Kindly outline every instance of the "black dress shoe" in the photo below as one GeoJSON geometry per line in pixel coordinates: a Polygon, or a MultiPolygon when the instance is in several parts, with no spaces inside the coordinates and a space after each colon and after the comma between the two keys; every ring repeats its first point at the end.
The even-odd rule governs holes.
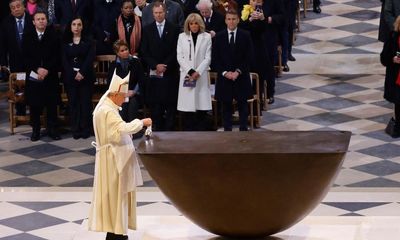
{"type": "Polygon", "coordinates": [[[107,231],[106,240],[127,240],[128,238],[128,236],[126,235],[120,235],[108,232],[107,231]]]}
{"type": "Polygon", "coordinates": [[[90,133],[82,133],[81,136],[83,139],[86,139],[90,137],[90,133]]]}
{"type": "Polygon", "coordinates": [[[51,130],[48,135],[50,135],[48,136],[54,140],[60,140],[61,138],[58,132],[54,130],[51,130]]]}
{"type": "Polygon", "coordinates": [[[289,72],[290,70],[289,66],[287,64],[285,65],[284,65],[282,70],[285,72],[289,72]]]}
{"type": "Polygon", "coordinates": [[[38,141],[40,138],[40,131],[33,131],[31,135],[31,138],[30,138],[32,142],[38,141]]]}
{"type": "Polygon", "coordinates": [[[76,140],[80,138],[81,138],[81,134],[79,133],[74,133],[73,135],[73,139],[77,139],[76,140]]]}
{"type": "Polygon", "coordinates": [[[317,13],[317,14],[321,13],[321,8],[319,6],[315,6],[314,8],[313,6],[313,12],[317,13]]]}
{"type": "Polygon", "coordinates": [[[296,61],[296,58],[292,55],[291,54],[288,56],[288,60],[291,61],[296,61]]]}
{"type": "Polygon", "coordinates": [[[270,97],[272,98],[269,98],[268,103],[269,104],[273,104],[275,102],[274,97],[270,97]]]}

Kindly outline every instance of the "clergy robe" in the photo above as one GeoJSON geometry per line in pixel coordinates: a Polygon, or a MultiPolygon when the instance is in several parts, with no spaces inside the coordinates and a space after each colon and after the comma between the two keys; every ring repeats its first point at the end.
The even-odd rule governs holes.
{"type": "Polygon", "coordinates": [[[130,135],[141,130],[143,126],[142,121],[137,119],[127,123],[122,120],[118,111],[119,107],[110,99],[107,96],[94,114],[93,118],[93,122],[96,140],[96,157],[94,181],[93,194],[93,198],[89,215],[89,230],[94,231],[109,232],[126,235],[128,229],[136,229],[136,201],[135,194],[136,186],[143,183],[138,162],[136,158],[134,146],[130,135]]]}

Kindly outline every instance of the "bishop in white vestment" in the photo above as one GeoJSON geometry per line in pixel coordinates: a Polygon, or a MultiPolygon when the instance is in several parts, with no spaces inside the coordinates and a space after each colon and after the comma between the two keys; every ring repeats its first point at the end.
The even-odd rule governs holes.
{"type": "Polygon", "coordinates": [[[136,199],[135,194],[136,186],[143,184],[140,169],[132,140],[131,135],[138,132],[145,126],[151,126],[151,119],[147,118],[142,120],[136,119],[130,122],[124,122],[120,116],[119,110],[127,95],[128,89],[129,74],[123,80],[118,76],[114,73],[109,89],[100,100],[93,113],[93,124],[96,142],[92,143],[96,148],[95,172],[94,179],[93,196],[89,216],[89,230],[96,231],[107,232],[107,239],[127,239],[127,233],[128,229],[136,229],[136,199]]]}

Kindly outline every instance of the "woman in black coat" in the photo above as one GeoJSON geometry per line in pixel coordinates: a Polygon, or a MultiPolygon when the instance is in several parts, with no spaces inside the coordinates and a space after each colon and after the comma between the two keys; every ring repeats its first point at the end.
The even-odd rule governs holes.
{"type": "Polygon", "coordinates": [[[84,25],[81,17],[75,17],[65,30],[62,51],[63,73],[63,78],[67,93],[70,111],[71,129],[74,139],[83,138],[88,138],[91,132],[92,92],[93,84],[95,79],[93,67],[93,63],[95,56],[95,49],[94,42],[85,35],[84,25]]]}
{"type": "Polygon", "coordinates": [[[395,130],[393,135],[392,133],[392,137],[400,137],[400,70],[400,33],[400,15],[396,20],[394,24],[394,32],[392,32],[392,36],[385,42],[383,50],[381,54],[381,62],[386,68],[386,72],[384,94],[384,98],[395,105],[395,130]]]}
{"type": "MultiPolygon", "coordinates": [[[[268,54],[265,37],[266,28],[265,17],[262,8],[263,0],[256,0],[254,1],[249,1],[249,5],[245,5],[245,7],[242,12],[241,21],[239,26],[246,30],[248,30],[251,35],[252,40],[254,49],[254,58],[252,64],[252,72],[256,72],[259,76],[259,96],[261,96],[264,90],[264,83],[268,76],[268,70],[273,72],[273,63],[271,63],[268,54]],[[255,10],[247,15],[246,10],[250,6],[255,10]]],[[[263,104],[262,100],[259,104],[263,104]]],[[[262,105],[260,109],[264,108],[262,105]]]]}

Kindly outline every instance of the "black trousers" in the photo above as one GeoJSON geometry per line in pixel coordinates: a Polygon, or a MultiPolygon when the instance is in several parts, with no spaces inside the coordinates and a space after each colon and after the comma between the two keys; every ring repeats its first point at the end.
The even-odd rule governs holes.
{"type": "Polygon", "coordinates": [[[150,107],[153,122],[155,130],[156,131],[173,131],[175,126],[175,117],[177,110],[176,103],[152,103],[150,107]]]}
{"type": "Polygon", "coordinates": [[[183,112],[183,130],[186,131],[206,131],[207,129],[207,120],[206,115],[207,117],[207,111],[203,111],[199,110],[195,112],[183,112]]]}
{"type": "Polygon", "coordinates": [[[267,97],[270,98],[274,97],[275,91],[275,70],[274,66],[275,60],[275,54],[274,54],[277,48],[276,36],[271,37],[267,35],[266,36],[266,46],[267,52],[269,59],[270,64],[268,64],[264,67],[267,69],[266,83],[267,81],[267,97]]]}
{"type": "Polygon", "coordinates": [[[396,124],[400,126],[400,104],[396,104],[394,105],[395,107],[395,116],[396,124]]]}
{"type": "MultiPolygon", "coordinates": [[[[239,100],[241,101],[237,101],[237,103],[239,114],[239,118],[240,130],[247,130],[247,126],[248,116],[249,115],[248,110],[247,100],[239,100]]],[[[232,131],[232,119],[233,109],[232,102],[223,102],[223,121],[224,131],[232,131]]]]}
{"type": "Polygon", "coordinates": [[[68,103],[69,107],[70,117],[71,131],[75,134],[80,133],[84,134],[88,134],[91,132],[92,120],[92,85],[80,85],[76,86],[70,85],[67,88],[68,103]]]}
{"type": "Polygon", "coordinates": [[[57,107],[56,103],[48,102],[45,106],[43,105],[37,106],[39,105],[31,105],[29,106],[30,112],[30,117],[31,125],[33,129],[33,131],[40,131],[40,116],[43,112],[43,108],[46,108],[47,117],[47,128],[51,130],[54,130],[57,126],[57,107]]]}
{"type": "Polygon", "coordinates": [[[313,0],[313,7],[315,8],[319,6],[320,6],[321,3],[320,0],[313,0]]]}

